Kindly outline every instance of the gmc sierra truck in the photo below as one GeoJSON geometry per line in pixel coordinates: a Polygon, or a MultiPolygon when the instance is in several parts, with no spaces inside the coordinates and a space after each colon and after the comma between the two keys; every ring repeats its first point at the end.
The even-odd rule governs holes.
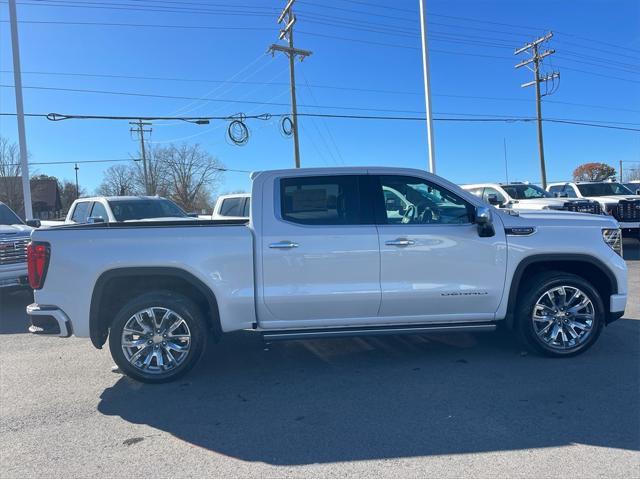
{"type": "Polygon", "coordinates": [[[551,193],[563,195],[569,198],[589,199],[599,202],[603,212],[614,217],[618,222],[623,235],[640,240],[640,196],[619,182],[607,180],[599,182],[578,182],[550,183],[546,189],[551,193]]]}
{"type": "Polygon", "coordinates": [[[32,228],[26,225],[18,215],[5,204],[0,201],[0,290],[28,287],[27,278],[27,246],[30,241],[30,236],[32,228]]]}
{"type": "Polygon", "coordinates": [[[532,350],[555,357],[575,356],[592,346],[605,326],[623,315],[627,298],[627,269],[623,259],[620,230],[615,220],[608,216],[557,211],[520,213],[492,208],[479,198],[440,177],[412,169],[366,167],[267,171],[253,174],[250,220],[220,221],[104,223],[64,226],[35,231],[28,249],[29,281],[35,292],[35,303],[27,307],[35,333],[88,337],[98,349],[108,341],[112,357],[124,373],[142,382],[161,382],[175,379],[193,367],[206,347],[231,330],[255,330],[267,341],[367,335],[492,331],[500,325],[513,329],[532,350]]]}

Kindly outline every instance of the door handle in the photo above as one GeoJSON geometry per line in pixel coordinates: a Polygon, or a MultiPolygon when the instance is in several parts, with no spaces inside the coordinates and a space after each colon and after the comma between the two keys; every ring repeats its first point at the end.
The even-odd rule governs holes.
{"type": "Polygon", "coordinates": [[[269,248],[276,249],[287,249],[296,248],[300,245],[299,244],[291,241],[282,241],[278,242],[269,244],[269,248]]]}
{"type": "Polygon", "coordinates": [[[385,244],[389,246],[407,246],[414,245],[416,241],[403,238],[396,238],[398,239],[386,241],[385,244]]]}

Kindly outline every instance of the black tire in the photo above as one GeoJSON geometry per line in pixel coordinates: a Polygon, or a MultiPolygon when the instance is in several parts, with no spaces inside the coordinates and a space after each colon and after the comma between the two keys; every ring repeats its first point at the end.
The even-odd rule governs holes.
{"type": "MultiPolygon", "coordinates": [[[[208,329],[202,312],[194,302],[184,296],[168,291],[156,291],[143,294],[131,300],[122,307],[115,317],[110,327],[109,340],[109,345],[112,357],[122,372],[131,378],[141,382],[150,383],[162,383],[172,381],[186,374],[200,359],[205,349],[208,329]],[[186,329],[190,335],[189,349],[180,360],[178,365],[163,371],[158,371],[166,366],[158,366],[159,360],[153,359],[156,371],[148,372],[132,364],[126,356],[123,347],[123,334],[125,326],[135,314],[150,308],[158,308],[152,311],[156,314],[162,313],[162,308],[174,312],[186,323],[186,329]]],[[[150,346],[141,346],[140,350],[146,347],[146,351],[154,352],[150,348],[160,349],[160,357],[166,358],[166,349],[155,343],[156,337],[161,340],[159,335],[154,335],[154,339],[148,338],[150,346]]]]}
{"type": "Polygon", "coordinates": [[[597,340],[602,331],[605,321],[605,308],[600,294],[592,284],[580,276],[559,271],[549,271],[534,276],[523,285],[516,309],[516,330],[521,341],[530,351],[552,357],[571,357],[582,353],[589,349],[597,340]],[[566,348],[554,347],[554,342],[545,342],[537,333],[533,318],[534,308],[539,299],[548,291],[561,286],[578,289],[591,301],[593,313],[592,325],[588,334],[573,346],[568,342],[566,348]]]}

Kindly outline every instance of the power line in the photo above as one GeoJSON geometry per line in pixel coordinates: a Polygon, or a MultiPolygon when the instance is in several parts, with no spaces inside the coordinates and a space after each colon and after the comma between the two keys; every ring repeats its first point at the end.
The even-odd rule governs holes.
{"type": "MultiPolygon", "coordinates": [[[[122,10],[143,11],[156,11],[164,13],[180,13],[193,14],[208,13],[218,15],[266,16],[276,8],[253,5],[215,4],[196,2],[166,2],[155,1],[156,5],[140,4],[113,3],[109,6],[102,5],[95,2],[85,2],[66,0],[45,0],[48,4],[42,1],[35,3],[21,2],[22,4],[29,5],[56,7],[93,8],[106,8],[122,10]],[[203,6],[227,8],[228,10],[211,9],[203,8],[203,6]],[[184,7],[185,4],[198,6],[198,8],[184,7]],[[168,7],[156,4],[158,3],[173,4],[168,7]],[[237,9],[245,9],[239,13],[237,9]]],[[[523,29],[533,32],[539,32],[544,29],[537,27],[517,25],[465,17],[432,13],[430,16],[475,23],[505,26],[510,28],[523,29]]],[[[588,46],[572,43],[582,48],[588,48],[612,54],[634,58],[616,51],[601,49],[593,46],[593,39],[570,33],[558,32],[573,38],[585,40],[589,42],[588,46]]],[[[446,27],[472,29],[512,36],[516,35],[522,37],[526,33],[507,31],[495,30],[464,25],[439,24],[446,27]]],[[[618,50],[633,51],[640,53],[640,50],[605,42],[599,40],[600,44],[607,45],[618,50]]],[[[387,18],[391,16],[367,11],[348,9],[351,12],[387,18]]],[[[384,6],[385,10],[393,10],[402,11],[414,14],[413,10],[384,6]]],[[[316,13],[312,13],[313,15],[332,19],[345,20],[340,18],[316,13]]],[[[375,23],[355,19],[347,21],[376,25],[375,23]]],[[[413,19],[400,17],[391,17],[403,21],[410,21],[413,19]]],[[[388,24],[378,24],[381,28],[389,28],[388,24]]],[[[362,1],[359,5],[375,6],[362,1]]],[[[332,8],[318,5],[312,5],[316,7],[332,8]]],[[[340,7],[333,7],[334,10],[340,7]]]]}
{"type": "MultiPolygon", "coordinates": [[[[425,121],[425,116],[398,116],[376,115],[342,114],[311,112],[298,113],[298,116],[305,117],[344,119],[382,120],[395,121],[425,121]]],[[[33,113],[25,113],[25,117],[35,117],[46,118],[52,115],[63,116],[67,119],[121,120],[131,120],[140,119],[152,121],[171,120],[185,120],[183,117],[142,116],[138,115],[130,116],[86,115],[72,115],[33,113]]],[[[452,122],[475,122],[482,123],[487,122],[506,123],[529,122],[537,120],[533,117],[499,116],[481,115],[477,117],[462,118],[448,117],[436,117],[433,121],[452,122]]],[[[552,118],[543,118],[544,122],[560,123],[613,129],[618,130],[636,131],[640,132],[640,128],[631,128],[612,125],[616,123],[621,124],[637,125],[633,123],[609,122],[605,121],[579,120],[552,118]]],[[[264,120],[274,117],[285,117],[290,113],[265,113],[261,115],[244,117],[264,120]]],[[[223,117],[203,116],[199,119],[229,119],[234,117],[223,117]]],[[[0,112],[0,116],[15,116],[17,113],[5,112],[0,112]]],[[[468,113],[448,113],[454,115],[473,115],[468,113]]]]}
{"type": "MultiPolygon", "coordinates": [[[[140,158],[126,158],[121,159],[114,159],[92,160],[63,161],[34,162],[30,162],[30,165],[55,165],[78,164],[108,163],[118,162],[122,162],[141,161],[140,158]]],[[[223,167],[216,167],[211,169],[219,171],[228,172],[251,173],[251,170],[246,170],[234,169],[223,167]]],[[[15,166],[18,164],[11,164],[11,166],[15,166]]],[[[161,162],[164,160],[155,160],[161,162]]]]}
{"type": "MultiPolygon", "coordinates": [[[[152,76],[142,76],[119,74],[112,74],[69,72],[23,71],[22,75],[39,75],[106,78],[117,79],[183,82],[223,84],[231,83],[241,85],[259,85],[288,86],[289,82],[271,82],[236,80],[220,80],[200,78],[183,78],[152,76]]],[[[417,91],[380,89],[376,88],[366,88],[323,84],[309,83],[309,87],[316,89],[323,89],[377,93],[395,95],[421,95],[422,93],[417,91]]],[[[433,96],[440,97],[501,101],[528,102],[529,100],[520,98],[447,94],[433,94],[433,96]]],[[[640,113],[640,110],[601,105],[597,105],[553,100],[545,100],[545,103],[558,104],[590,108],[640,113]]],[[[0,70],[0,73],[12,73],[12,70],[0,70]]]]}

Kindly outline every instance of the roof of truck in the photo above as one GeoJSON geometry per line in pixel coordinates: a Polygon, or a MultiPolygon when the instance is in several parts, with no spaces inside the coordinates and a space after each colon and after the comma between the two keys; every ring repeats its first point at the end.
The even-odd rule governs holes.
{"type": "Polygon", "coordinates": [[[83,197],[78,199],[77,201],[95,201],[99,200],[116,201],[125,201],[148,200],[162,200],[167,199],[159,196],[158,196],[95,196],[91,197],[83,197]]]}

